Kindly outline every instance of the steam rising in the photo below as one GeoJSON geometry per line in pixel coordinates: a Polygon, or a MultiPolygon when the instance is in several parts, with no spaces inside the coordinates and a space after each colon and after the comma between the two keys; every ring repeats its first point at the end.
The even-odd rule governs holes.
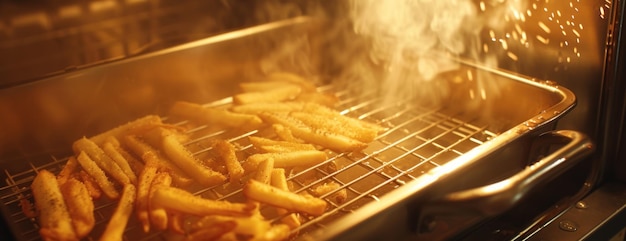
{"type": "MultiPolygon", "coordinates": [[[[375,65],[383,66],[383,72],[376,74],[362,62],[351,66],[352,70],[362,73],[361,77],[371,80],[363,80],[362,85],[379,87],[387,102],[393,102],[399,99],[416,97],[428,104],[437,104],[450,93],[449,81],[436,81],[439,75],[459,68],[458,58],[469,60],[490,67],[497,67],[498,57],[495,51],[490,52],[481,40],[481,35],[485,29],[500,29],[505,27],[505,23],[512,18],[517,19],[521,16],[517,10],[522,8],[526,1],[518,0],[494,0],[490,1],[454,0],[439,1],[433,0],[404,0],[388,1],[366,0],[350,0],[350,14],[355,33],[370,40],[369,60],[375,65]]],[[[477,87],[483,92],[487,87],[481,75],[477,77],[477,87]]],[[[506,50],[506,41],[503,45],[506,50]]]]}
{"type": "Polygon", "coordinates": [[[445,1],[425,0],[420,1],[406,0],[395,1],[355,0],[353,4],[352,13],[356,32],[372,39],[372,59],[376,62],[385,62],[390,72],[397,71],[396,68],[401,68],[414,74],[418,73],[422,80],[431,80],[439,73],[456,68],[456,64],[451,61],[447,61],[440,57],[442,53],[457,55],[464,53],[467,48],[464,41],[466,37],[478,34],[481,26],[475,23],[477,11],[473,3],[468,0],[445,1]]]}
{"type": "Polygon", "coordinates": [[[479,49],[479,36],[482,26],[478,20],[477,7],[471,0],[449,0],[445,1],[425,0],[410,0],[388,1],[366,0],[352,0],[350,13],[354,26],[354,31],[359,35],[369,39],[371,46],[368,59],[376,65],[383,66],[383,72],[375,74],[366,67],[355,65],[351,66],[364,74],[362,78],[374,78],[366,81],[363,85],[379,87],[386,102],[394,102],[400,99],[417,97],[429,104],[436,104],[444,97],[448,95],[449,89],[448,83],[441,81],[433,81],[439,74],[459,68],[458,63],[452,59],[461,56],[474,55],[479,49]]]}

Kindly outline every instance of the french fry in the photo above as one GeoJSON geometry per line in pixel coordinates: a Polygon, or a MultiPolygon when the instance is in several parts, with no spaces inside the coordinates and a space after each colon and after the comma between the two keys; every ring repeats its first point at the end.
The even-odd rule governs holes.
{"type": "Polygon", "coordinates": [[[78,162],[84,171],[90,175],[95,181],[107,197],[111,199],[117,199],[119,196],[119,192],[115,188],[113,183],[109,181],[104,172],[86,153],[81,151],[77,158],[78,162]]]}
{"type": "Polygon", "coordinates": [[[127,176],[131,184],[136,184],[137,180],[137,178],[135,174],[131,168],[129,162],[119,151],[111,142],[105,141],[102,147],[102,148],[105,154],[111,158],[117,165],[123,173],[127,176]]]}
{"type": "Polygon", "coordinates": [[[277,81],[265,81],[249,82],[245,82],[241,83],[238,85],[242,92],[260,92],[269,91],[286,86],[286,85],[290,85],[299,86],[296,84],[291,83],[284,81],[279,81],[281,80],[277,81]]]}
{"type": "Polygon", "coordinates": [[[335,122],[340,125],[350,126],[350,128],[356,128],[371,129],[377,132],[385,131],[387,129],[379,125],[343,115],[339,112],[335,110],[325,106],[314,103],[304,103],[302,107],[301,111],[328,117],[334,119],[335,122]]]}
{"type": "Polygon", "coordinates": [[[179,101],[174,103],[174,104],[170,110],[169,115],[176,116],[206,124],[213,125],[217,125],[225,127],[244,128],[256,128],[262,124],[262,120],[255,115],[231,112],[227,110],[214,108],[206,108],[201,105],[194,103],[179,101]]]}
{"type": "Polygon", "coordinates": [[[72,177],[72,175],[78,171],[80,166],[74,156],[71,156],[66,163],[63,168],[57,176],[57,180],[60,186],[61,185],[62,185],[68,180],[72,177]]]}
{"type": "Polygon", "coordinates": [[[73,228],[71,218],[59,187],[56,177],[50,172],[46,170],[40,170],[31,185],[36,207],[39,212],[39,219],[40,228],[39,232],[44,240],[78,240],[73,228]]]}
{"type": "Polygon", "coordinates": [[[229,178],[231,183],[235,183],[241,180],[244,173],[244,171],[241,164],[237,158],[234,146],[228,142],[223,140],[218,140],[212,145],[217,154],[223,161],[229,174],[229,178]]]}
{"type": "Polygon", "coordinates": [[[122,240],[123,233],[125,229],[131,214],[132,214],[133,208],[136,198],[136,189],[134,185],[130,184],[124,186],[121,198],[116,209],[115,210],[108,223],[105,230],[100,238],[100,241],[115,241],[122,240]]]}
{"type": "Polygon", "coordinates": [[[165,134],[170,135],[174,135],[179,142],[183,143],[189,140],[189,136],[181,132],[174,130],[170,128],[160,127],[157,127],[145,132],[141,135],[141,140],[150,146],[154,147],[156,149],[162,149],[162,138],[165,134]]]}
{"type": "Polygon", "coordinates": [[[168,226],[170,231],[174,233],[180,234],[184,234],[185,233],[184,224],[184,215],[181,214],[176,212],[169,212],[168,215],[168,226]]]}
{"type": "Polygon", "coordinates": [[[238,241],[240,240],[236,233],[232,232],[228,232],[224,234],[217,239],[215,240],[218,241],[238,241]]]}
{"type": "Polygon", "coordinates": [[[95,144],[100,144],[110,137],[114,137],[119,139],[127,135],[134,135],[139,134],[154,127],[163,125],[160,117],[155,115],[149,115],[142,117],[99,134],[88,139],[92,140],[95,144]]]}
{"type": "Polygon", "coordinates": [[[207,199],[194,195],[184,190],[172,187],[164,187],[155,190],[152,202],[153,202],[169,210],[188,214],[201,216],[214,215],[250,216],[253,210],[253,207],[242,203],[234,203],[223,201],[219,201],[207,199]]]}
{"type": "Polygon", "coordinates": [[[86,188],[89,194],[92,198],[92,200],[94,200],[99,199],[102,195],[102,190],[98,185],[94,179],[88,173],[83,170],[81,170],[78,174],[78,178],[82,181],[86,188]]]}
{"type": "Polygon", "coordinates": [[[293,136],[293,134],[290,129],[286,128],[284,125],[278,124],[273,124],[272,126],[272,130],[276,133],[279,138],[284,141],[296,143],[306,143],[301,139],[297,138],[293,136]]]}
{"type": "Polygon", "coordinates": [[[305,124],[314,128],[328,132],[335,133],[339,135],[343,135],[356,140],[367,143],[373,141],[378,135],[378,130],[373,128],[366,128],[354,121],[347,121],[340,115],[329,117],[331,116],[321,116],[316,114],[305,112],[291,112],[289,115],[301,121],[305,124]]]}
{"type": "Polygon", "coordinates": [[[21,192],[20,194],[18,194],[19,203],[20,209],[21,207],[22,212],[26,217],[31,218],[35,218],[37,217],[37,213],[34,206],[33,205],[21,192]]]}
{"type": "Polygon", "coordinates": [[[176,185],[183,186],[188,186],[194,181],[188,177],[180,168],[173,164],[159,153],[156,149],[140,140],[135,136],[126,136],[120,140],[123,145],[130,149],[134,154],[142,158],[145,164],[147,162],[144,158],[144,153],[150,152],[155,155],[149,155],[149,157],[155,157],[153,160],[158,168],[163,171],[168,171],[172,175],[173,181],[176,185]]]}
{"type": "MultiPolygon", "coordinates": [[[[162,231],[168,228],[168,215],[164,207],[160,207],[158,204],[150,202],[149,205],[149,216],[152,224],[162,231]]],[[[152,182],[149,192],[149,201],[153,200],[154,192],[155,190],[164,186],[170,186],[172,182],[171,176],[166,172],[157,173],[152,182]]]]}
{"type": "Polygon", "coordinates": [[[326,147],[327,148],[344,152],[347,151],[353,151],[360,150],[366,147],[367,144],[351,138],[322,130],[314,129],[297,119],[286,114],[270,113],[261,113],[260,116],[263,120],[273,124],[280,124],[291,130],[294,137],[298,138],[310,143],[326,147]]]}
{"type": "Polygon", "coordinates": [[[317,87],[312,82],[305,79],[301,76],[296,74],[285,72],[273,72],[266,77],[267,81],[271,81],[286,82],[290,83],[295,84],[301,87],[303,90],[311,92],[315,91],[317,87]]]}
{"type": "Polygon", "coordinates": [[[303,109],[305,103],[301,102],[278,102],[274,103],[262,102],[254,102],[250,103],[232,106],[230,109],[234,112],[238,113],[251,114],[256,115],[265,112],[274,112],[272,113],[281,112],[285,112],[298,111],[303,109]]]}
{"type": "Polygon", "coordinates": [[[302,93],[293,101],[300,102],[306,102],[319,104],[328,107],[332,107],[336,105],[339,101],[339,99],[335,95],[316,92],[312,92],[310,93],[302,93]]]}
{"type": "MultiPolygon", "coordinates": [[[[289,189],[285,174],[285,170],[281,168],[276,168],[272,170],[270,182],[271,185],[277,188],[285,191],[289,191],[289,189]]],[[[292,213],[288,215],[281,218],[281,222],[287,225],[292,229],[298,228],[301,224],[301,223],[296,213],[292,213]]],[[[276,209],[278,215],[282,216],[290,213],[286,209],[280,208],[276,209]]]]}
{"type": "Polygon", "coordinates": [[[301,195],[280,189],[257,181],[253,179],[250,179],[243,188],[243,192],[246,197],[252,200],[271,205],[277,207],[295,211],[303,212],[311,215],[318,216],[324,213],[326,208],[327,204],[324,200],[310,196],[301,195]]]}
{"type": "Polygon", "coordinates": [[[332,192],[335,192],[328,197],[333,200],[337,203],[340,204],[344,202],[347,198],[347,192],[346,190],[341,188],[341,185],[333,181],[330,181],[317,186],[312,189],[312,194],[315,196],[320,197],[332,192]]]}
{"type": "Polygon", "coordinates": [[[163,136],[163,150],[168,157],[180,168],[197,182],[205,186],[212,186],[224,182],[227,178],[222,174],[212,170],[205,166],[201,165],[199,161],[172,135],[163,136]]]}
{"type": "Polygon", "coordinates": [[[290,228],[288,225],[284,224],[278,224],[271,227],[264,233],[260,239],[260,240],[269,241],[274,241],[287,240],[287,239],[290,235],[290,228]]]}
{"type": "Polygon", "coordinates": [[[83,183],[74,178],[71,178],[64,183],[60,188],[68,209],[77,238],[81,239],[87,236],[91,231],[95,225],[94,208],[94,203],[87,189],[83,183]]]}
{"type": "Polygon", "coordinates": [[[254,136],[250,136],[249,139],[252,145],[257,149],[263,152],[269,153],[288,152],[294,151],[313,150],[317,150],[314,146],[310,144],[289,142],[290,141],[278,141],[270,139],[259,137],[254,136]]]}
{"type": "Polygon", "coordinates": [[[300,94],[302,90],[301,87],[292,85],[287,85],[269,91],[255,92],[249,92],[245,93],[237,94],[233,96],[233,102],[238,105],[243,104],[255,103],[264,102],[277,102],[294,99],[300,94]]]}
{"type": "Polygon", "coordinates": [[[254,215],[247,217],[236,217],[220,215],[208,215],[210,216],[205,216],[200,219],[192,224],[190,228],[193,231],[201,230],[213,226],[226,222],[231,222],[235,223],[235,227],[231,231],[237,234],[249,236],[253,236],[253,241],[255,237],[262,237],[265,232],[271,228],[271,224],[260,215],[254,215]]]}
{"type": "Polygon", "coordinates": [[[243,166],[246,171],[255,171],[260,163],[265,160],[271,158],[274,160],[274,167],[279,168],[283,168],[301,166],[312,166],[323,162],[327,160],[327,156],[325,152],[316,150],[306,150],[302,151],[298,151],[283,153],[270,153],[254,154],[248,157],[244,163],[243,166]]]}
{"type": "Polygon", "coordinates": [[[144,167],[144,164],[134,156],[120,146],[115,147],[117,151],[128,163],[132,171],[135,175],[135,177],[140,174],[144,167]]]}
{"type": "Polygon", "coordinates": [[[274,159],[270,157],[270,158],[265,159],[259,163],[258,167],[254,176],[254,179],[260,182],[265,184],[269,184],[270,182],[271,175],[272,171],[274,168],[274,159]]]}
{"type": "Polygon", "coordinates": [[[189,234],[184,240],[189,241],[196,241],[215,240],[219,238],[224,234],[229,232],[235,228],[237,224],[233,221],[227,221],[225,222],[215,223],[214,225],[198,230],[189,234]]]}
{"type": "Polygon", "coordinates": [[[139,174],[136,201],[136,213],[138,219],[142,225],[143,231],[147,233],[150,229],[150,225],[149,206],[151,202],[150,198],[151,186],[153,182],[157,172],[156,159],[155,154],[151,152],[145,152],[142,158],[146,160],[146,164],[140,175],[139,174]]]}
{"type": "Polygon", "coordinates": [[[73,143],[73,148],[76,155],[84,151],[103,171],[114,179],[121,184],[125,185],[131,183],[129,178],[115,162],[95,143],[87,138],[83,137],[73,143]]]}

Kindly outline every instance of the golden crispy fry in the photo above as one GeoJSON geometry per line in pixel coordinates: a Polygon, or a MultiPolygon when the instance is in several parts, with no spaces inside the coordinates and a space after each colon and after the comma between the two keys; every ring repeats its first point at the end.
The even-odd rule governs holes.
{"type": "Polygon", "coordinates": [[[287,191],[250,179],[244,187],[243,190],[244,195],[249,199],[268,204],[276,207],[307,213],[316,216],[322,215],[325,211],[327,204],[324,200],[310,196],[301,195],[287,191]]]}
{"type": "Polygon", "coordinates": [[[310,81],[305,79],[301,76],[296,74],[285,72],[276,72],[269,74],[266,79],[267,81],[271,81],[286,82],[298,85],[299,86],[304,90],[310,92],[311,92],[315,91],[317,87],[316,88],[315,84],[310,81]]]}
{"type": "Polygon", "coordinates": [[[274,159],[270,157],[261,161],[258,166],[256,172],[254,176],[254,179],[260,182],[265,184],[269,184],[270,182],[271,175],[272,171],[274,168],[274,159]]]}
{"type": "Polygon", "coordinates": [[[244,128],[256,128],[262,124],[262,120],[255,115],[239,113],[235,113],[227,110],[214,108],[206,108],[201,105],[194,103],[179,101],[174,104],[170,110],[170,115],[179,117],[211,125],[217,125],[225,127],[244,128]]]}
{"type": "Polygon", "coordinates": [[[341,121],[345,119],[337,116],[342,116],[340,115],[331,117],[314,114],[306,112],[291,112],[289,115],[303,122],[303,123],[316,129],[338,134],[339,135],[343,135],[356,140],[367,143],[373,141],[378,135],[378,130],[371,128],[364,128],[363,126],[356,124],[350,124],[352,123],[357,123],[353,121],[341,121]]]}
{"type": "MultiPolygon", "coordinates": [[[[149,203],[149,216],[152,224],[162,231],[168,228],[168,215],[165,208],[161,207],[154,203],[149,203]]],[[[155,190],[164,186],[170,186],[172,182],[172,178],[169,174],[165,172],[160,172],[162,173],[157,173],[152,182],[149,192],[149,201],[153,200],[154,192],[155,190]]]]}
{"type": "MultiPolygon", "coordinates": [[[[277,188],[285,191],[289,191],[289,189],[285,174],[285,170],[281,168],[276,168],[272,170],[270,182],[271,185],[277,188]]],[[[299,227],[301,223],[296,213],[293,213],[288,215],[281,218],[281,222],[287,225],[292,229],[299,227]]],[[[281,216],[285,215],[289,212],[285,209],[281,208],[277,208],[277,214],[281,216]]]]}
{"type": "Polygon", "coordinates": [[[118,150],[111,142],[106,141],[102,146],[102,148],[105,154],[109,156],[118,166],[123,173],[127,176],[129,180],[132,184],[136,184],[137,180],[137,178],[135,174],[131,168],[129,162],[118,150]]]}
{"type": "Polygon", "coordinates": [[[305,103],[300,111],[315,114],[325,116],[331,118],[340,125],[350,126],[350,128],[356,128],[371,129],[377,132],[385,131],[387,129],[379,125],[343,115],[339,112],[331,108],[314,103],[305,103]]]}
{"type": "Polygon", "coordinates": [[[82,181],[86,188],[89,194],[92,198],[94,200],[99,199],[102,195],[102,190],[98,185],[94,179],[88,173],[83,170],[82,170],[78,173],[78,177],[80,181],[82,181]]]}
{"type": "Polygon", "coordinates": [[[229,174],[230,182],[233,183],[240,181],[244,173],[244,171],[241,164],[237,158],[235,148],[232,144],[223,140],[219,140],[214,143],[213,147],[217,154],[223,161],[229,174]]]}
{"type": "Polygon", "coordinates": [[[285,112],[298,111],[304,108],[304,102],[280,102],[274,103],[260,102],[252,103],[232,106],[231,109],[233,112],[249,114],[254,114],[254,115],[265,112],[274,112],[272,113],[281,112],[285,112]]]}
{"type": "Polygon", "coordinates": [[[44,240],[78,240],[71,223],[71,219],[61,192],[56,178],[53,174],[46,170],[41,170],[32,182],[31,187],[35,201],[35,204],[39,212],[40,234],[44,240]]]}
{"type": "Polygon", "coordinates": [[[75,154],[79,154],[81,152],[85,152],[106,174],[110,176],[114,179],[121,184],[130,184],[130,179],[114,161],[95,143],[87,138],[83,137],[73,143],[73,147],[75,154]]]}
{"type": "Polygon", "coordinates": [[[367,144],[351,138],[322,130],[314,129],[297,119],[286,114],[272,113],[261,113],[260,115],[263,120],[273,124],[279,124],[283,125],[291,131],[294,137],[298,138],[310,143],[326,147],[333,150],[343,151],[353,151],[360,150],[366,147],[367,144]]]}
{"type": "Polygon", "coordinates": [[[201,216],[210,215],[222,215],[245,216],[251,215],[254,207],[240,203],[235,203],[205,199],[194,195],[184,190],[172,187],[165,187],[155,190],[152,202],[157,204],[169,210],[188,214],[201,216]]]}
{"type": "Polygon", "coordinates": [[[244,104],[264,102],[277,102],[294,99],[300,94],[302,90],[301,87],[292,85],[286,85],[269,91],[257,92],[250,92],[238,94],[233,96],[233,102],[236,104],[244,104]]]}
{"type": "Polygon", "coordinates": [[[164,127],[157,127],[145,132],[141,136],[141,140],[148,144],[156,149],[162,149],[162,139],[165,134],[170,135],[174,135],[179,142],[183,143],[190,140],[189,136],[183,133],[173,129],[164,127]]]}
{"type": "Polygon", "coordinates": [[[170,231],[174,233],[180,234],[184,234],[185,233],[184,224],[184,215],[181,214],[176,212],[169,212],[168,215],[168,226],[170,231]]]}
{"type": "Polygon", "coordinates": [[[290,235],[290,228],[288,225],[284,224],[277,224],[268,229],[262,236],[259,240],[270,241],[275,241],[286,240],[290,235]]]}
{"type": "Polygon", "coordinates": [[[85,172],[89,174],[95,181],[107,197],[111,199],[117,199],[119,196],[119,192],[115,188],[113,183],[109,181],[109,180],[104,173],[96,163],[84,152],[80,152],[77,158],[78,162],[85,172]]]}
{"type": "Polygon", "coordinates": [[[318,197],[320,197],[329,193],[333,192],[335,192],[328,197],[328,198],[333,200],[337,203],[340,204],[344,202],[347,198],[347,192],[345,189],[341,189],[341,185],[333,181],[330,181],[317,186],[312,190],[312,194],[318,197]]]}
{"type": "Polygon", "coordinates": [[[225,222],[215,223],[214,225],[198,230],[189,234],[184,240],[189,241],[198,241],[215,240],[219,238],[226,233],[231,231],[236,227],[236,223],[233,221],[227,221],[225,222]]]}
{"type": "Polygon", "coordinates": [[[280,139],[287,142],[298,143],[306,143],[302,139],[294,137],[293,134],[290,129],[286,128],[284,125],[278,124],[272,124],[272,129],[277,135],[280,139]]]}
{"type": "Polygon", "coordinates": [[[228,232],[219,237],[216,241],[240,241],[236,233],[232,232],[228,232]]]}
{"type": "Polygon", "coordinates": [[[135,175],[136,178],[139,174],[140,174],[144,167],[144,164],[134,156],[120,146],[115,147],[117,151],[128,163],[132,171],[135,175]]]}
{"type": "Polygon", "coordinates": [[[150,215],[149,217],[150,194],[151,186],[153,182],[157,172],[157,167],[154,160],[156,160],[155,154],[151,152],[145,152],[143,158],[147,161],[145,166],[138,179],[136,210],[137,216],[142,225],[143,230],[147,233],[150,229],[150,215]]]}
{"type": "Polygon", "coordinates": [[[136,199],[136,190],[135,185],[129,184],[124,186],[123,192],[117,207],[109,221],[105,230],[100,238],[101,241],[117,241],[122,240],[122,236],[125,229],[128,221],[132,213],[134,204],[136,199]]]}
{"type": "Polygon", "coordinates": [[[80,166],[74,156],[71,156],[66,163],[63,168],[57,176],[57,180],[60,186],[61,185],[62,185],[68,180],[72,177],[72,175],[78,171],[80,166]]]}
{"type": "Polygon", "coordinates": [[[197,182],[205,186],[212,186],[224,182],[227,178],[222,174],[212,170],[207,167],[202,165],[173,135],[168,135],[163,138],[163,150],[168,157],[179,167],[197,182]]]}
{"type": "Polygon", "coordinates": [[[226,222],[233,222],[237,225],[231,231],[237,234],[251,236],[256,237],[260,237],[266,232],[270,229],[271,225],[269,221],[263,219],[263,217],[259,215],[254,215],[247,217],[236,217],[220,215],[211,215],[203,217],[191,225],[190,230],[191,228],[192,232],[203,229],[226,222]]]}
{"type": "Polygon", "coordinates": [[[159,153],[156,149],[140,140],[135,136],[127,136],[121,139],[123,145],[130,149],[135,155],[140,156],[145,163],[147,162],[144,158],[144,153],[149,152],[155,154],[146,157],[155,157],[153,161],[155,161],[157,167],[162,171],[168,171],[172,176],[174,183],[180,186],[188,186],[194,181],[188,177],[180,168],[173,164],[159,153]]]}
{"type": "Polygon", "coordinates": [[[34,206],[33,205],[21,192],[20,194],[18,194],[19,203],[20,209],[21,207],[22,212],[26,217],[31,218],[35,218],[37,217],[37,213],[34,206]]]}
{"type": "Polygon", "coordinates": [[[302,102],[306,102],[319,104],[324,106],[331,107],[335,106],[339,101],[338,97],[332,94],[326,94],[317,92],[314,92],[310,93],[302,93],[293,101],[302,102]]]}
{"type": "Polygon", "coordinates": [[[263,152],[269,153],[286,152],[298,151],[309,150],[317,150],[314,146],[310,144],[289,142],[290,141],[278,141],[260,137],[250,136],[249,139],[252,145],[257,149],[263,152]]]}
{"type": "Polygon", "coordinates": [[[325,152],[316,150],[307,150],[303,151],[298,151],[283,153],[270,153],[254,154],[248,157],[243,166],[246,171],[252,171],[256,170],[259,164],[264,160],[271,158],[274,160],[274,167],[279,168],[293,167],[300,166],[312,166],[323,162],[327,160],[327,156],[325,152]]]}
{"type": "Polygon", "coordinates": [[[260,81],[256,82],[244,82],[239,84],[239,88],[244,92],[260,92],[269,91],[289,85],[297,86],[299,85],[283,81],[260,81]]]}
{"type": "Polygon", "coordinates": [[[127,135],[134,135],[139,134],[156,126],[161,126],[163,124],[159,116],[153,115],[148,115],[122,125],[97,135],[90,138],[94,143],[99,144],[103,143],[107,138],[111,137],[115,137],[119,139],[127,135]]]}
{"type": "Polygon", "coordinates": [[[74,178],[71,178],[64,183],[60,188],[67,206],[72,222],[75,231],[78,238],[81,239],[89,234],[95,225],[94,208],[94,203],[87,189],[83,183],[74,178]]]}

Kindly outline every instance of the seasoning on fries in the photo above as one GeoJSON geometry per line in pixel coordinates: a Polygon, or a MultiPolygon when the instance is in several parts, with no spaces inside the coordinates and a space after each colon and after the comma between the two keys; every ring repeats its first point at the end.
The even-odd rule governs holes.
{"type": "Polygon", "coordinates": [[[122,236],[132,212],[134,204],[136,197],[136,189],[134,185],[130,184],[124,186],[120,200],[116,209],[115,210],[108,223],[105,230],[101,236],[100,241],[115,241],[122,240],[122,236]]]}
{"type": "Polygon", "coordinates": [[[266,203],[271,205],[277,207],[300,212],[303,212],[311,215],[318,216],[324,213],[327,205],[326,201],[310,196],[306,196],[283,190],[252,179],[245,184],[243,191],[244,195],[248,198],[262,203],[266,203]]]}
{"type": "Polygon", "coordinates": [[[46,170],[40,170],[31,185],[36,207],[39,212],[40,235],[46,240],[77,240],[76,234],[73,228],[71,218],[64,199],[59,187],[55,175],[46,170]]]}
{"type": "MultiPolygon", "coordinates": [[[[109,199],[117,201],[117,205],[99,240],[121,240],[130,218],[134,216],[146,234],[151,228],[161,231],[169,230],[173,234],[184,235],[183,240],[286,240],[293,236],[302,224],[304,215],[319,216],[325,212],[329,203],[343,203],[347,198],[347,192],[340,184],[332,181],[314,185],[308,189],[312,194],[291,192],[287,180],[286,169],[294,173],[327,162],[329,150],[346,152],[362,150],[384,130],[381,126],[345,116],[330,107],[338,103],[338,98],[332,94],[317,92],[315,85],[298,75],[282,72],[269,74],[265,81],[241,83],[240,87],[243,93],[232,96],[233,105],[229,107],[206,107],[200,104],[180,101],[174,103],[168,114],[192,121],[174,125],[164,123],[160,116],[152,115],[145,116],[88,138],[84,137],[75,141],[72,146],[75,155],[70,157],[57,176],[46,170],[39,171],[31,186],[38,214],[28,210],[28,201],[22,194],[18,196],[27,216],[37,216],[41,227],[39,231],[44,240],[65,240],[94,239],[89,236],[95,226],[94,201],[104,193],[109,199]],[[194,135],[204,135],[203,128],[214,132],[214,126],[225,131],[188,142],[194,135]],[[230,132],[234,133],[249,132],[233,139],[230,132]],[[235,201],[226,201],[232,194],[238,194],[235,201]],[[203,149],[194,153],[196,146],[203,149]],[[198,195],[190,190],[201,190],[198,195]]],[[[315,182],[316,172],[311,171],[299,176],[315,182]]],[[[327,168],[337,168],[331,160],[327,168]]]]}

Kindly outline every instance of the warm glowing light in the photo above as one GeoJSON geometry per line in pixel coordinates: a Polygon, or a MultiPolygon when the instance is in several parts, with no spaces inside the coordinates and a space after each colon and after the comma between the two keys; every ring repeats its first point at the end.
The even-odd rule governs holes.
{"type": "Polygon", "coordinates": [[[550,34],[551,32],[550,28],[544,23],[541,21],[539,21],[538,24],[539,26],[545,33],[550,34]]]}
{"type": "Polygon", "coordinates": [[[540,35],[538,35],[536,36],[537,40],[538,40],[542,43],[547,44],[549,44],[550,41],[548,41],[550,40],[540,35]]]}
{"type": "Polygon", "coordinates": [[[514,61],[518,61],[518,56],[512,52],[510,51],[508,51],[507,54],[508,57],[514,61]]]}
{"type": "Polygon", "coordinates": [[[500,42],[503,49],[506,50],[508,49],[508,44],[506,40],[502,39],[500,39],[499,42],[500,42]]]}

